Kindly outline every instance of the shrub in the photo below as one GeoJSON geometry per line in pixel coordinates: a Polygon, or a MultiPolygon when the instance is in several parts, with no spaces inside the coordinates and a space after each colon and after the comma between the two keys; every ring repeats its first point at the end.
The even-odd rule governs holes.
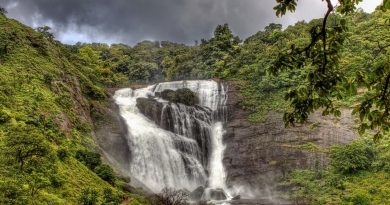
{"type": "Polygon", "coordinates": [[[0,7],[0,15],[5,16],[7,13],[6,9],[5,9],[2,7],[0,7]]]}
{"type": "Polygon", "coordinates": [[[62,187],[65,181],[60,176],[56,175],[51,175],[50,178],[50,182],[51,186],[55,188],[59,188],[62,187]]]}
{"type": "Polygon", "coordinates": [[[90,169],[93,170],[99,165],[101,164],[100,154],[84,150],[78,150],[75,155],[76,159],[82,163],[90,169]]]}
{"type": "Polygon", "coordinates": [[[26,199],[25,192],[20,186],[17,185],[22,184],[18,181],[14,180],[1,180],[0,183],[0,204],[26,204],[25,197],[26,199]]]}
{"type": "Polygon", "coordinates": [[[64,149],[66,148],[62,148],[58,150],[57,153],[58,158],[62,161],[64,161],[67,157],[68,159],[69,154],[68,150],[64,149]]]}
{"type": "Polygon", "coordinates": [[[105,188],[103,192],[104,202],[103,204],[107,205],[111,205],[111,204],[113,205],[120,204],[121,200],[121,198],[119,194],[118,193],[114,193],[112,189],[110,188],[105,188]]]}
{"type": "Polygon", "coordinates": [[[349,202],[350,202],[354,205],[370,205],[371,203],[371,201],[369,197],[366,193],[360,192],[356,192],[358,193],[354,193],[350,196],[346,197],[346,201],[349,202]]]}
{"type": "Polygon", "coordinates": [[[88,188],[83,190],[80,197],[79,198],[79,202],[83,205],[96,205],[98,202],[98,192],[95,190],[88,188]]]}
{"type": "Polygon", "coordinates": [[[4,109],[1,109],[0,112],[0,123],[6,123],[11,119],[10,114],[10,112],[4,109]]]}
{"type": "Polygon", "coordinates": [[[102,179],[110,183],[110,184],[114,184],[116,178],[113,169],[107,165],[102,164],[102,165],[97,166],[94,170],[95,173],[102,179]]]}
{"type": "Polygon", "coordinates": [[[338,172],[342,174],[352,174],[362,170],[366,170],[370,168],[372,163],[375,158],[375,152],[373,144],[367,141],[358,140],[346,145],[337,145],[331,148],[330,153],[330,165],[338,172]]]}

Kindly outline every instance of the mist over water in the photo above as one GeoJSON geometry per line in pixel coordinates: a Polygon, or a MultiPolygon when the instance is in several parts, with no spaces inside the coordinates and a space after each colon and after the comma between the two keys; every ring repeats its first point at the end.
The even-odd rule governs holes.
{"type": "Polygon", "coordinates": [[[186,189],[191,191],[200,186],[210,185],[207,187],[226,189],[225,181],[226,175],[222,161],[225,148],[223,144],[224,124],[226,120],[226,105],[227,95],[223,85],[211,80],[198,80],[196,81],[181,81],[161,83],[140,89],[134,90],[128,88],[119,90],[115,94],[114,99],[119,106],[121,115],[127,124],[128,132],[127,140],[131,153],[131,160],[129,170],[129,174],[141,182],[152,191],[159,192],[165,187],[171,187],[177,189],[186,189]],[[163,104],[162,112],[160,117],[162,122],[168,116],[174,128],[169,131],[142,114],[137,107],[137,98],[152,98],[163,104]],[[160,98],[156,97],[156,93],[167,89],[176,90],[181,88],[187,88],[193,91],[199,97],[199,104],[195,106],[188,106],[181,104],[170,103],[160,98]]]}

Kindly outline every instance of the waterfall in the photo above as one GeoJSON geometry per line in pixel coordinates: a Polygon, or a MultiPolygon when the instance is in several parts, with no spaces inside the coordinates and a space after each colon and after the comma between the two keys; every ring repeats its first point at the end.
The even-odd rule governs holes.
{"type": "Polygon", "coordinates": [[[218,188],[225,189],[225,171],[222,163],[224,148],[223,142],[224,126],[227,117],[226,106],[227,95],[224,86],[220,83],[210,80],[196,80],[192,81],[181,81],[160,83],[139,89],[121,89],[115,93],[114,98],[120,109],[120,113],[128,126],[128,144],[131,151],[131,160],[128,173],[154,192],[158,192],[165,187],[172,187],[178,189],[185,189],[191,191],[200,186],[208,184],[210,188],[218,188]],[[171,103],[159,98],[157,94],[167,89],[176,90],[182,88],[187,88],[193,91],[199,99],[198,105],[193,106],[171,103]],[[149,107],[139,108],[142,103],[149,107]]]}

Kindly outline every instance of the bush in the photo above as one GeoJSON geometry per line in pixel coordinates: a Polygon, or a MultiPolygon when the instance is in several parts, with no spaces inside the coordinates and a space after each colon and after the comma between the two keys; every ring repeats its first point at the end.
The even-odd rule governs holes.
{"type": "Polygon", "coordinates": [[[121,198],[119,194],[118,193],[114,193],[112,189],[110,188],[105,188],[103,192],[104,196],[104,202],[103,204],[107,205],[111,205],[111,204],[113,205],[120,204],[121,200],[121,198]]]}
{"type": "Polygon", "coordinates": [[[0,204],[24,204],[26,203],[25,198],[26,200],[25,191],[22,189],[23,188],[17,185],[22,184],[18,181],[14,180],[5,180],[7,181],[1,180],[0,183],[0,204]]]}
{"type": "Polygon", "coordinates": [[[90,169],[93,170],[99,165],[101,164],[100,154],[84,150],[78,150],[75,155],[76,159],[82,163],[90,169]]]}
{"type": "Polygon", "coordinates": [[[361,140],[357,140],[347,145],[337,145],[331,148],[330,153],[330,165],[338,172],[342,174],[352,174],[362,170],[366,170],[370,168],[375,158],[375,150],[373,144],[370,142],[361,140]]]}
{"type": "Polygon", "coordinates": [[[10,114],[10,112],[4,109],[1,109],[0,112],[0,123],[6,123],[11,119],[10,114]]]}
{"type": "Polygon", "coordinates": [[[58,158],[62,161],[64,161],[67,157],[68,159],[69,154],[68,150],[67,150],[63,148],[62,148],[58,150],[57,153],[58,158]]]}
{"type": "Polygon", "coordinates": [[[94,170],[95,173],[102,179],[110,183],[110,184],[114,184],[116,178],[113,169],[107,165],[102,164],[102,165],[97,166],[94,170]]]}
{"type": "Polygon", "coordinates": [[[368,205],[372,204],[370,203],[371,201],[369,197],[366,193],[360,192],[356,192],[358,193],[354,193],[350,196],[346,197],[346,201],[349,202],[350,202],[354,205],[368,205]]]}
{"type": "Polygon", "coordinates": [[[95,190],[88,188],[83,190],[79,199],[79,202],[83,205],[96,205],[98,201],[98,192],[95,190]]]}
{"type": "Polygon", "coordinates": [[[65,181],[65,180],[60,177],[61,176],[56,175],[52,175],[51,177],[50,175],[50,182],[51,186],[55,188],[59,188],[62,187],[65,181]]]}

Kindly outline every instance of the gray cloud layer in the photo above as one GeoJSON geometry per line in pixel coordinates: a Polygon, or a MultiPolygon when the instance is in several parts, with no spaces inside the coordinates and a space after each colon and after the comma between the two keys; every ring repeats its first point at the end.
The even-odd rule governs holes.
{"type": "Polygon", "coordinates": [[[73,43],[77,41],[95,41],[111,43],[116,42],[123,42],[131,45],[146,39],[153,40],[167,40],[185,43],[191,43],[202,38],[209,38],[217,24],[229,23],[233,31],[242,38],[248,37],[272,22],[276,22],[288,25],[303,19],[309,20],[323,15],[325,6],[321,1],[305,0],[300,0],[298,9],[294,14],[290,14],[282,18],[277,18],[272,9],[275,4],[275,0],[0,0],[0,5],[8,10],[8,16],[15,18],[33,27],[47,25],[53,28],[57,39],[69,43],[73,43]]]}

